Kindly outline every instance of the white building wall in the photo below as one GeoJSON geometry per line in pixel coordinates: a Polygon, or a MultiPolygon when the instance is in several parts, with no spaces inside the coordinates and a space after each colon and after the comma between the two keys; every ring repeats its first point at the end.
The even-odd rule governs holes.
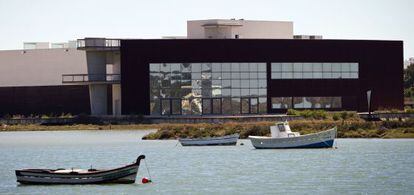
{"type": "Polygon", "coordinates": [[[47,49],[25,50],[16,50],[0,51],[0,87],[23,86],[47,86],[62,85],[62,74],[87,74],[86,55],[85,51],[78,50],[73,48],[68,49],[47,49]]]}
{"type": "Polygon", "coordinates": [[[293,39],[293,22],[285,21],[265,21],[243,20],[227,20],[216,19],[212,20],[199,20],[187,21],[187,37],[190,39],[223,38],[230,39],[234,39],[235,35],[239,35],[239,38],[246,39],[293,39]],[[215,38],[214,33],[218,35],[215,38]]]}

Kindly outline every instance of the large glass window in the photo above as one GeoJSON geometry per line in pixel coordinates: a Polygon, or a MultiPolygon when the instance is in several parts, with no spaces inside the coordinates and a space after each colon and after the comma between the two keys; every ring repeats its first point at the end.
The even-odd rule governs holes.
{"type": "Polygon", "coordinates": [[[272,97],[271,102],[272,100],[272,109],[288,109],[292,108],[297,109],[321,109],[338,108],[342,108],[342,98],[340,97],[272,97]]]}
{"type": "MultiPolygon", "coordinates": [[[[216,63],[153,63],[149,64],[150,74],[150,107],[152,115],[168,115],[173,114],[194,115],[210,113],[211,114],[231,114],[254,113],[267,113],[267,80],[266,63],[216,63]]],[[[293,70],[293,63],[287,63],[285,70],[293,70]]]]}
{"type": "Polygon", "coordinates": [[[323,63],[271,63],[271,78],[274,79],[358,79],[359,69],[359,63],[323,63]]]}

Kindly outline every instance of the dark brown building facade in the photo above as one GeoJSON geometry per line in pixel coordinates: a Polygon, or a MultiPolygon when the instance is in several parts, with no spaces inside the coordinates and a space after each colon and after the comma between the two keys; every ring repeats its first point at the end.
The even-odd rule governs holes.
{"type": "Polygon", "coordinates": [[[121,40],[121,58],[122,114],[164,115],[197,115],[220,114],[224,115],[280,113],[290,108],[297,109],[314,109],[367,111],[367,91],[372,90],[371,104],[373,110],[382,109],[403,109],[403,41],[330,40],[290,40],[246,39],[203,39],[198,40],[121,40]]]}

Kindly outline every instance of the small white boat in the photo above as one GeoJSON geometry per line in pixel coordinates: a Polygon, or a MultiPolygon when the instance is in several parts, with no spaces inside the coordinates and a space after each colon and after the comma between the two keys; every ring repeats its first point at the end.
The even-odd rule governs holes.
{"type": "Polygon", "coordinates": [[[179,139],[179,143],[180,142],[182,146],[204,146],[223,145],[236,145],[237,141],[239,137],[239,134],[232,134],[234,135],[230,135],[219,137],[210,137],[196,138],[192,139],[188,138],[179,139]]]}
{"type": "Polygon", "coordinates": [[[267,149],[290,148],[326,148],[333,147],[334,140],[336,137],[337,131],[336,127],[328,130],[312,134],[302,135],[298,132],[292,132],[289,126],[288,122],[280,122],[275,125],[270,127],[271,131],[271,137],[255,136],[249,136],[253,146],[257,149],[267,149]]]}
{"type": "Polygon", "coordinates": [[[18,182],[22,184],[89,184],[112,183],[122,183],[126,184],[131,183],[135,183],[135,181],[139,166],[142,159],[146,159],[144,155],[140,155],[137,159],[135,163],[131,164],[121,167],[112,169],[104,170],[90,169],[86,170],[78,169],[23,169],[15,171],[18,182]]]}

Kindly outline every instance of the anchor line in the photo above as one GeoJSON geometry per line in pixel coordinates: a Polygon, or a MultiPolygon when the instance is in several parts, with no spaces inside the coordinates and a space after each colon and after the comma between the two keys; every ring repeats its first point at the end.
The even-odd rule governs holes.
{"type": "Polygon", "coordinates": [[[145,167],[146,167],[149,178],[152,180],[152,179],[149,169],[147,165],[147,161],[148,160],[144,159],[145,167]]]}

